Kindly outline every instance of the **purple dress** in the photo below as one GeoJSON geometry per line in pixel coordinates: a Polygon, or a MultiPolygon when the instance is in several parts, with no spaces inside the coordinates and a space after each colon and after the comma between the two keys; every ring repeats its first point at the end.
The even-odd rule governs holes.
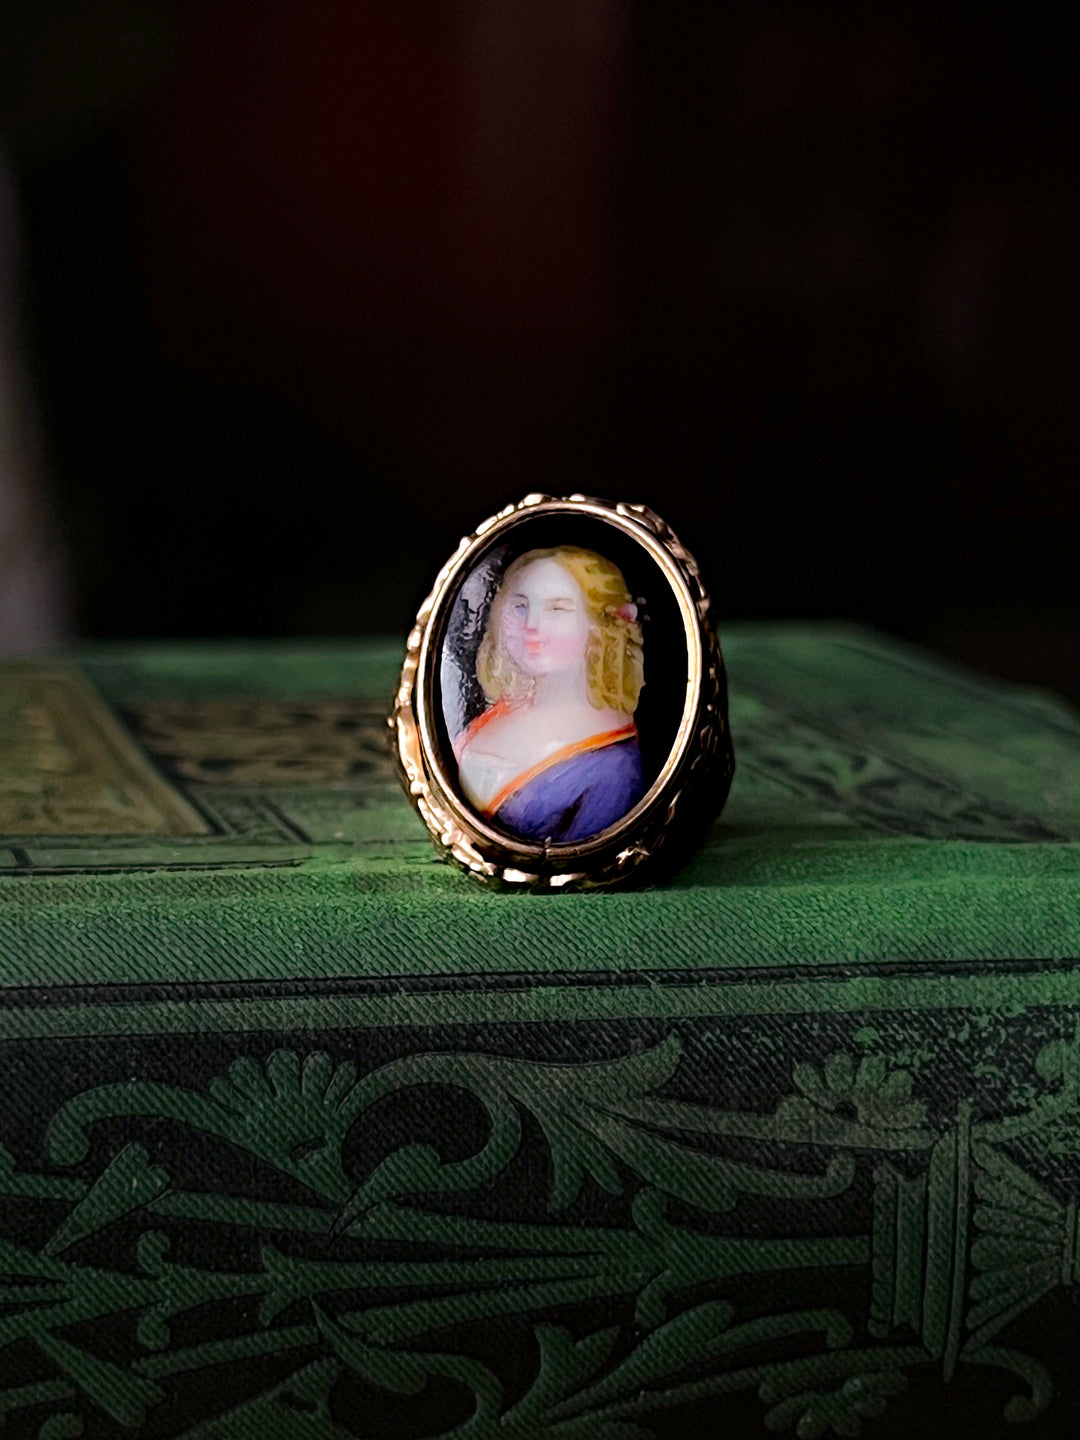
{"type": "Polygon", "coordinates": [[[619,732],[608,742],[555,761],[511,791],[490,815],[496,824],[523,839],[561,843],[579,842],[599,833],[627,813],[643,795],[643,779],[640,747],[636,731],[619,732]]]}

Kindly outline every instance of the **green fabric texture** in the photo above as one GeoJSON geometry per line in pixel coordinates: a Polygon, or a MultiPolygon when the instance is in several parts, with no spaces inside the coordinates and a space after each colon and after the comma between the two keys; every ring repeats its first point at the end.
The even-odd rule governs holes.
{"type": "Polygon", "coordinates": [[[741,626],[725,637],[737,771],[729,803],[704,846],[669,884],[627,893],[537,896],[486,893],[436,861],[426,834],[397,787],[379,726],[400,660],[397,645],[99,648],[74,658],[172,783],[211,816],[211,834],[178,837],[0,836],[0,935],[6,985],[507,971],[546,972],[693,967],[840,966],[911,959],[1059,958],[1080,955],[1080,721],[1052,696],[991,684],[866,633],[839,627],[741,626]],[[304,743],[327,752],[323,768],[302,764],[304,743]]]}
{"type": "Polygon", "coordinates": [[[396,782],[384,718],[400,658],[398,644],[97,647],[0,672],[0,931],[0,1429],[5,1437],[146,1436],[148,1440],[668,1440],[686,1436],[841,1435],[1076,1436],[1080,1411],[1075,1298],[1080,1287],[1080,721],[1053,696],[995,684],[849,626],[742,625],[725,636],[737,770],[730,801],[700,850],[666,883],[628,892],[540,895],[488,892],[441,862],[396,782]]]}

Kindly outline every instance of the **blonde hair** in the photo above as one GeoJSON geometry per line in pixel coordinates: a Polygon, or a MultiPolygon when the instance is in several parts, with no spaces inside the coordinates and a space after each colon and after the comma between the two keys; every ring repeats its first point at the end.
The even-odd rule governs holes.
{"type": "Polygon", "coordinates": [[[509,565],[493,603],[477,658],[476,672],[488,702],[526,697],[534,682],[520,670],[506,650],[501,637],[501,612],[513,581],[531,562],[552,558],[568,572],[581,588],[590,625],[585,658],[588,699],[596,709],[611,709],[633,715],[644,682],[641,628],[631,596],[619,568],[597,553],[576,547],[529,550],[509,565]]]}

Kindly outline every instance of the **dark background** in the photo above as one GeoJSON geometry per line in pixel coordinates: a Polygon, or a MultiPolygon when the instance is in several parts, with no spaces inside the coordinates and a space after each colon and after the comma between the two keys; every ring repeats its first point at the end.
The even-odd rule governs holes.
{"type": "Polygon", "coordinates": [[[1043,8],[1011,5],[646,4],[625,0],[127,0],[8,0],[1,26],[5,140],[16,175],[24,248],[24,328],[44,440],[46,497],[66,555],[72,626],[83,637],[403,633],[445,555],[485,514],[533,489],[645,501],[660,510],[702,560],[724,617],[849,616],[1006,675],[1080,695],[1076,634],[1078,186],[1068,142],[1075,129],[1076,47],[1043,8]]]}

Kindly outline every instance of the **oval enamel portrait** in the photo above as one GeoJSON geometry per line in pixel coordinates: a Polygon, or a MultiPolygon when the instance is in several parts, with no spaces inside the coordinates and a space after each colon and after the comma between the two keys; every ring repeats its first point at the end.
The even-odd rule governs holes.
{"type": "Polygon", "coordinates": [[[668,529],[648,510],[574,497],[564,500],[533,496],[481,526],[445,567],[412,635],[392,722],[409,791],[436,839],[452,858],[481,878],[553,887],[614,883],[653,855],[665,838],[674,799],[690,786],[717,810],[717,774],[725,792],[731,769],[721,661],[696,567],[668,529]]]}

